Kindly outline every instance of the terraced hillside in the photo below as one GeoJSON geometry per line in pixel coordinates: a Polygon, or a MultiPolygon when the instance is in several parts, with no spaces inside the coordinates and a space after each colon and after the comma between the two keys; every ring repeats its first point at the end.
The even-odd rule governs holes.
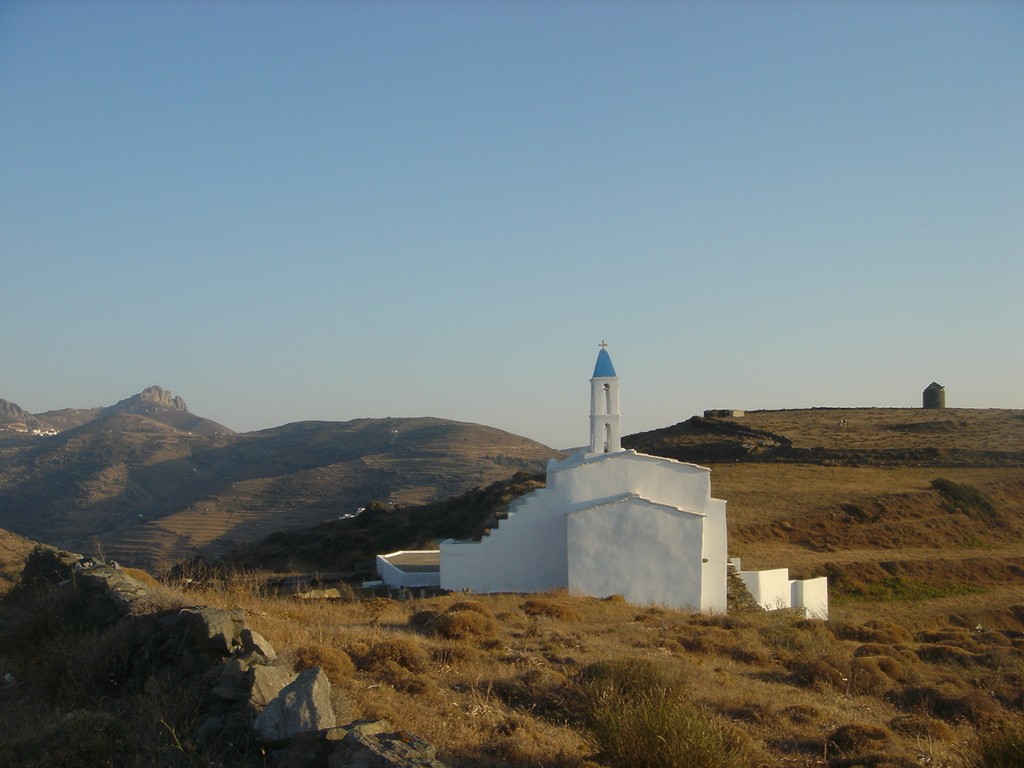
{"type": "Polygon", "coordinates": [[[694,419],[654,432],[631,436],[626,442],[641,451],[678,458],[709,453],[703,463],[712,468],[713,495],[728,501],[730,552],[750,568],[790,567],[797,576],[829,575],[836,610],[849,618],[870,619],[882,604],[899,601],[905,610],[947,616],[985,603],[993,610],[1024,601],[1024,413],[1006,409],[855,409],[758,410],[736,418],[694,419]]]}

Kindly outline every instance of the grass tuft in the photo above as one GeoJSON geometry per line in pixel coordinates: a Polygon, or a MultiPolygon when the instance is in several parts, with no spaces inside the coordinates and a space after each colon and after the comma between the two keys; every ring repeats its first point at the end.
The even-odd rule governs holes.
{"type": "Polygon", "coordinates": [[[679,768],[699,765],[705,768],[745,768],[752,764],[754,751],[749,738],[733,726],[718,719],[679,696],[682,679],[677,666],[645,658],[625,658],[598,662],[587,667],[581,676],[587,726],[603,758],[614,768],[679,768]]]}
{"type": "Polygon", "coordinates": [[[543,616],[567,622],[580,622],[583,618],[581,613],[574,608],[563,603],[549,598],[539,597],[528,599],[523,603],[522,610],[526,615],[536,617],[543,616]]]}
{"type": "Polygon", "coordinates": [[[351,678],[355,671],[355,665],[349,655],[343,650],[329,646],[318,644],[299,646],[294,651],[294,658],[293,667],[294,671],[299,672],[319,666],[327,676],[332,685],[337,685],[351,678]]]}
{"type": "Polygon", "coordinates": [[[1024,768],[1024,726],[1018,722],[983,734],[979,738],[976,745],[977,757],[974,764],[977,768],[1024,768]]]}

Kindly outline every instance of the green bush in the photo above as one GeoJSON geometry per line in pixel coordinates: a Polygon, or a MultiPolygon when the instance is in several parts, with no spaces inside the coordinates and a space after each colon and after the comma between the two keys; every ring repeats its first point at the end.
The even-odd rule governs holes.
{"type": "Polygon", "coordinates": [[[599,662],[586,668],[581,676],[581,685],[584,695],[587,724],[594,741],[607,762],[616,768],[686,768],[696,765],[705,768],[745,768],[753,763],[752,747],[747,736],[678,696],[681,678],[676,667],[644,658],[630,658],[599,662]]]}
{"type": "Polygon", "coordinates": [[[748,739],[739,731],[686,702],[668,697],[656,690],[629,698],[606,698],[591,708],[589,724],[593,736],[605,759],[618,768],[691,768],[696,765],[705,768],[747,768],[751,763],[751,748],[748,739]]]}

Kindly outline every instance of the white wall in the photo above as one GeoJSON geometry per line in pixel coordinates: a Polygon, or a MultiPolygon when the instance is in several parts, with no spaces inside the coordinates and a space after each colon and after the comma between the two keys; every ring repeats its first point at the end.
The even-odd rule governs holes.
{"type": "Polygon", "coordinates": [[[740,571],[740,575],[755,601],[763,608],[767,610],[773,610],[790,607],[792,599],[788,568],[757,571],[740,571]]]}
{"type": "Polygon", "coordinates": [[[510,505],[508,517],[479,542],[448,540],[441,542],[440,587],[454,591],[467,590],[475,592],[534,592],[567,587],[567,577],[565,512],[552,499],[546,489],[539,489],[510,505]]]}
{"type": "Polygon", "coordinates": [[[829,608],[828,603],[828,586],[827,577],[819,577],[805,580],[795,580],[791,582],[791,607],[803,609],[805,618],[827,620],[829,608]]]}
{"type": "MultiPolygon", "coordinates": [[[[407,572],[397,567],[387,560],[388,555],[376,555],[376,568],[378,576],[388,586],[393,588],[410,587],[435,587],[439,585],[439,572],[407,572]]],[[[389,554],[403,554],[402,552],[389,554]]]]}
{"type": "Polygon", "coordinates": [[[598,504],[574,511],[568,515],[568,586],[571,593],[602,597],[617,594],[636,604],[658,604],[676,608],[701,609],[701,563],[703,516],[656,504],[634,496],[626,496],[611,502],[598,504]]]}
{"type": "Polygon", "coordinates": [[[726,502],[718,499],[709,499],[705,509],[702,558],[702,597],[699,610],[723,614],[727,611],[728,593],[727,569],[729,560],[728,553],[726,515],[726,502]]]}
{"type": "Polygon", "coordinates": [[[548,488],[561,498],[579,501],[611,498],[628,491],[654,502],[695,511],[704,511],[710,499],[710,470],[704,467],[645,455],[630,450],[581,460],[580,453],[556,465],[548,473],[548,488]]]}

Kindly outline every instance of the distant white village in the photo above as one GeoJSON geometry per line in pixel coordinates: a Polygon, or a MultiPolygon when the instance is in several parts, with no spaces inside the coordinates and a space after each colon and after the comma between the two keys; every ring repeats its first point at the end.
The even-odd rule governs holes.
{"type": "Polygon", "coordinates": [[[25,425],[20,423],[10,423],[0,428],[7,431],[11,431],[34,436],[54,436],[60,433],[55,428],[40,429],[36,428],[30,429],[25,425]]]}
{"type": "Polygon", "coordinates": [[[572,594],[602,598],[618,594],[632,603],[720,613],[726,612],[730,568],[737,572],[755,601],[764,609],[799,609],[807,618],[828,618],[827,578],[792,580],[786,568],[744,572],[738,559],[728,557],[725,501],[711,497],[710,468],[644,454],[622,448],[619,403],[619,379],[603,341],[590,382],[590,439],[588,447],[561,462],[548,462],[546,486],[518,499],[510,506],[507,517],[479,541],[445,540],[437,550],[393,552],[376,557],[379,580],[394,589],[431,588],[477,593],[526,593],[565,589],[572,594]]]}

